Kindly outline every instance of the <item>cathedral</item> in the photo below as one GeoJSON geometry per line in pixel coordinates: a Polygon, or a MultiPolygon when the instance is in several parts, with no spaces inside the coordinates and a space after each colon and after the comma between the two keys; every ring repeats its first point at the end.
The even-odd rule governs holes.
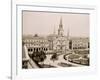
{"type": "Polygon", "coordinates": [[[62,22],[62,18],[61,17],[59,26],[58,30],[58,34],[55,34],[55,30],[54,29],[54,33],[48,36],[48,40],[50,43],[49,47],[51,48],[49,49],[59,52],[67,53],[66,52],[69,48],[69,30],[66,37],[66,35],[64,35],[64,30],[62,22]]]}

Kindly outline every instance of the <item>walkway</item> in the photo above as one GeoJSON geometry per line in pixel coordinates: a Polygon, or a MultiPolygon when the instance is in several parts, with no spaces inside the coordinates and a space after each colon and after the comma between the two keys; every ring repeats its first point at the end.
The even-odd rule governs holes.
{"type": "Polygon", "coordinates": [[[56,67],[62,67],[58,65],[58,63],[62,63],[61,62],[73,65],[74,66],[80,66],[78,67],[83,66],[85,65],[83,65],[72,63],[67,60],[66,60],[63,58],[64,54],[63,54],[59,56],[58,57],[59,60],[54,60],[56,61],[50,60],[51,56],[52,55],[47,55],[47,57],[45,61],[44,60],[44,64],[48,64],[56,67]]]}

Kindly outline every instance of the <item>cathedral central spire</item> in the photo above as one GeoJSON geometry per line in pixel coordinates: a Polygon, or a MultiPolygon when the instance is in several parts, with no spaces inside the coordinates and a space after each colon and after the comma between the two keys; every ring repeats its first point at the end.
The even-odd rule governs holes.
{"type": "Polygon", "coordinates": [[[59,27],[63,27],[62,22],[62,18],[61,16],[60,21],[59,27]]]}
{"type": "Polygon", "coordinates": [[[62,21],[62,16],[60,19],[59,29],[58,30],[58,34],[59,36],[63,36],[63,31],[64,33],[62,21]]]}

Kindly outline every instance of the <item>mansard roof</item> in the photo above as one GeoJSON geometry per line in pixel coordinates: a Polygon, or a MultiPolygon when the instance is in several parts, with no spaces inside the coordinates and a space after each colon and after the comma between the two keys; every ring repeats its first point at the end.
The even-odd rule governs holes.
{"type": "Polygon", "coordinates": [[[23,39],[35,39],[38,40],[36,39],[41,40],[39,39],[44,40],[47,38],[40,36],[39,37],[36,33],[33,37],[33,35],[27,35],[25,36],[24,34],[23,39]]]}

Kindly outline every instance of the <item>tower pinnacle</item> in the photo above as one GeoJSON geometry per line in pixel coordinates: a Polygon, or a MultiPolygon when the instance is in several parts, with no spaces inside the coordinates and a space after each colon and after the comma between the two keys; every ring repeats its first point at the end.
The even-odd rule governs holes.
{"type": "Polygon", "coordinates": [[[70,32],[68,27],[67,34],[67,38],[68,40],[70,36],[70,32]]]}
{"type": "Polygon", "coordinates": [[[56,34],[55,29],[55,25],[54,28],[53,34],[56,34]]]}

